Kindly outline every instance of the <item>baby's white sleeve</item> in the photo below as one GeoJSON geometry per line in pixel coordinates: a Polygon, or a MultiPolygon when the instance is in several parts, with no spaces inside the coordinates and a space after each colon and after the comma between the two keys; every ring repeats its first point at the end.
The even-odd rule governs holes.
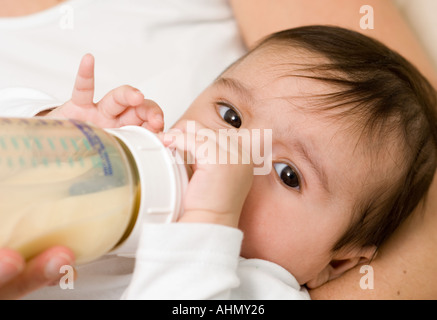
{"type": "Polygon", "coordinates": [[[279,299],[292,300],[310,299],[307,290],[299,285],[294,276],[285,269],[274,263],[258,259],[244,259],[239,256],[243,237],[243,233],[237,229],[219,225],[195,223],[174,223],[170,224],[143,224],[136,259],[136,263],[132,279],[122,298],[127,299],[135,299],[194,300],[205,300],[209,299],[228,300],[240,300],[279,299]]]}
{"type": "Polygon", "coordinates": [[[32,117],[38,114],[39,112],[53,108],[63,104],[63,102],[58,101],[49,95],[45,93],[35,89],[24,87],[12,87],[0,89],[0,117],[32,117]]]}
{"type": "Polygon", "coordinates": [[[131,281],[123,296],[124,299],[158,299],[179,300],[230,299],[232,290],[239,286],[239,280],[237,272],[239,257],[243,234],[239,229],[210,224],[184,223],[173,223],[171,224],[144,224],[137,253],[134,273],[131,281]]]}

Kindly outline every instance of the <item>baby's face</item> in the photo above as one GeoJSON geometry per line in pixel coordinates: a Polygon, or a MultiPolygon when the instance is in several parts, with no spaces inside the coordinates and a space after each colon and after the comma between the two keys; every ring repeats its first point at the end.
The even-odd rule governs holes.
{"type": "MultiPolygon", "coordinates": [[[[194,101],[181,120],[195,120],[205,127],[216,130],[229,128],[272,129],[272,155],[273,167],[269,174],[255,176],[252,188],[243,208],[239,227],[245,232],[241,255],[246,258],[259,258],[277,263],[293,274],[301,285],[314,279],[333,259],[330,249],[348,227],[352,219],[353,206],[363,191],[359,182],[368,180],[364,157],[356,146],[357,141],[338,123],[308,111],[311,101],[304,97],[327,90],[322,84],[313,80],[294,77],[283,77],[289,67],[265,59],[265,53],[258,52],[252,54],[223,74],[194,101]]],[[[184,122],[180,121],[174,126],[182,128],[184,122]]],[[[296,57],[296,63],[303,62],[296,57]]]]}

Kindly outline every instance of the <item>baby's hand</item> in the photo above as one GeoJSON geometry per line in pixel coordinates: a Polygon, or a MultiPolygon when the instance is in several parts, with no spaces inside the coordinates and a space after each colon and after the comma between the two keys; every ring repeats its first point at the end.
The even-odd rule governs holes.
{"type": "MultiPolygon", "coordinates": [[[[220,143],[220,133],[209,130],[207,136],[198,134],[177,132],[170,130],[169,133],[162,134],[162,139],[167,146],[174,147],[184,153],[185,160],[190,157],[196,161],[190,166],[193,172],[187,188],[184,200],[184,213],[178,222],[195,222],[219,224],[237,228],[243,206],[252,184],[253,176],[253,166],[250,160],[248,152],[235,140],[230,143],[237,147],[228,147],[228,143],[220,143]],[[231,155],[239,160],[237,164],[229,164],[231,155]],[[203,151],[207,150],[216,150],[210,154],[203,151]],[[170,139],[173,143],[167,143],[170,139]]],[[[196,123],[196,128],[200,128],[200,124],[196,123]]]]}
{"type": "Polygon", "coordinates": [[[153,101],[144,99],[144,95],[138,90],[130,86],[121,86],[111,91],[107,94],[97,103],[93,103],[94,93],[94,59],[92,55],[88,54],[82,57],[73,91],[71,100],[50,112],[45,116],[56,118],[67,118],[90,122],[100,127],[106,128],[119,127],[127,125],[136,125],[144,127],[156,133],[162,131],[164,126],[163,115],[161,108],[153,101]]]}

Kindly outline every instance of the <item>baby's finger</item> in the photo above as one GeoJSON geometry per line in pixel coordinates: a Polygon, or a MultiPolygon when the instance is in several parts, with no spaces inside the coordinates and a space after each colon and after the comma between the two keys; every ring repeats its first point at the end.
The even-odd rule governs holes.
{"type": "Polygon", "coordinates": [[[135,108],[135,112],[139,119],[143,120],[142,126],[145,127],[153,132],[157,133],[163,131],[164,127],[164,118],[163,111],[155,101],[151,100],[145,99],[141,105],[135,108]]]}
{"type": "Polygon", "coordinates": [[[164,145],[169,147],[173,147],[187,151],[193,152],[195,149],[191,148],[197,143],[204,140],[204,135],[206,134],[211,137],[211,141],[216,141],[216,133],[212,130],[207,130],[207,128],[200,123],[196,121],[184,120],[179,122],[165,133],[159,135],[161,140],[164,145]],[[184,143],[188,141],[192,143],[184,143]]]}
{"type": "Polygon", "coordinates": [[[174,154],[178,153],[182,158],[185,164],[190,165],[193,170],[197,168],[196,164],[199,159],[198,156],[202,153],[196,153],[199,142],[195,132],[185,132],[177,128],[173,128],[166,132],[159,135],[158,136],[164,145],[174,152],[174,154]]]}
{"type": "Polygon", "coordinates": [[[82,59],[80,64],[72,94],[72,102],[77,105],[83,107],[89,107],[94,106],[93,100],[94,96],[94,57],[90,54],[86,54],[82,59]]]}
{"type": "Polygon", "coordinates": [[[141,126],[155,133],[161,132],[164,128],[164,124],[163,115],[161,110],[158,106],[158,109],[149,109],[148,103],[150,102],[157,106],[153,101],[148,100],[144,100],[144,104],[140,106],[136,107],[130,107],[125,110],[117,119],[117,125],[119,126],[132,125],[141,126]]]}
{"type": "Polygon", "coordinates": [[[116,118],[121,114],[129,107],[135,107],[141,104],[144,99],[144,95],[137,89],[130,86],[126,85],[117,88],[108,93],[99,103],[98,106],[99,110],[105,115],[110,118],[116,118]]]}

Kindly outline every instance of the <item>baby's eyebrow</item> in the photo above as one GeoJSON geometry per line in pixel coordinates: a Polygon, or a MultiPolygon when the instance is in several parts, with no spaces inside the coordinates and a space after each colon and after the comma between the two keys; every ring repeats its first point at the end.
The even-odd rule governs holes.
{"type": "Polygon", "coordinates": [[[319,180],[321,185],[326,192],[330,195],[330,189],[329,184],[328,177],[321,162],[315,157],[313,155],[309,148],[303,143],[299,141],[295,141],[292,147],[303,159],[305,161],[309,164],[314,171],[319,180]]]}
{"type": "Polygon", "coordinates": [[[251,90],[250,90],[240,81],[234,78],[227,77],[223,77],[221,76],[215,80],[213,84],[218,86],[222,86],[236,93],[237,95],[246,100],[249,105],[253,104],[254,100],[255,100],[252,94],[251,90]]]}

